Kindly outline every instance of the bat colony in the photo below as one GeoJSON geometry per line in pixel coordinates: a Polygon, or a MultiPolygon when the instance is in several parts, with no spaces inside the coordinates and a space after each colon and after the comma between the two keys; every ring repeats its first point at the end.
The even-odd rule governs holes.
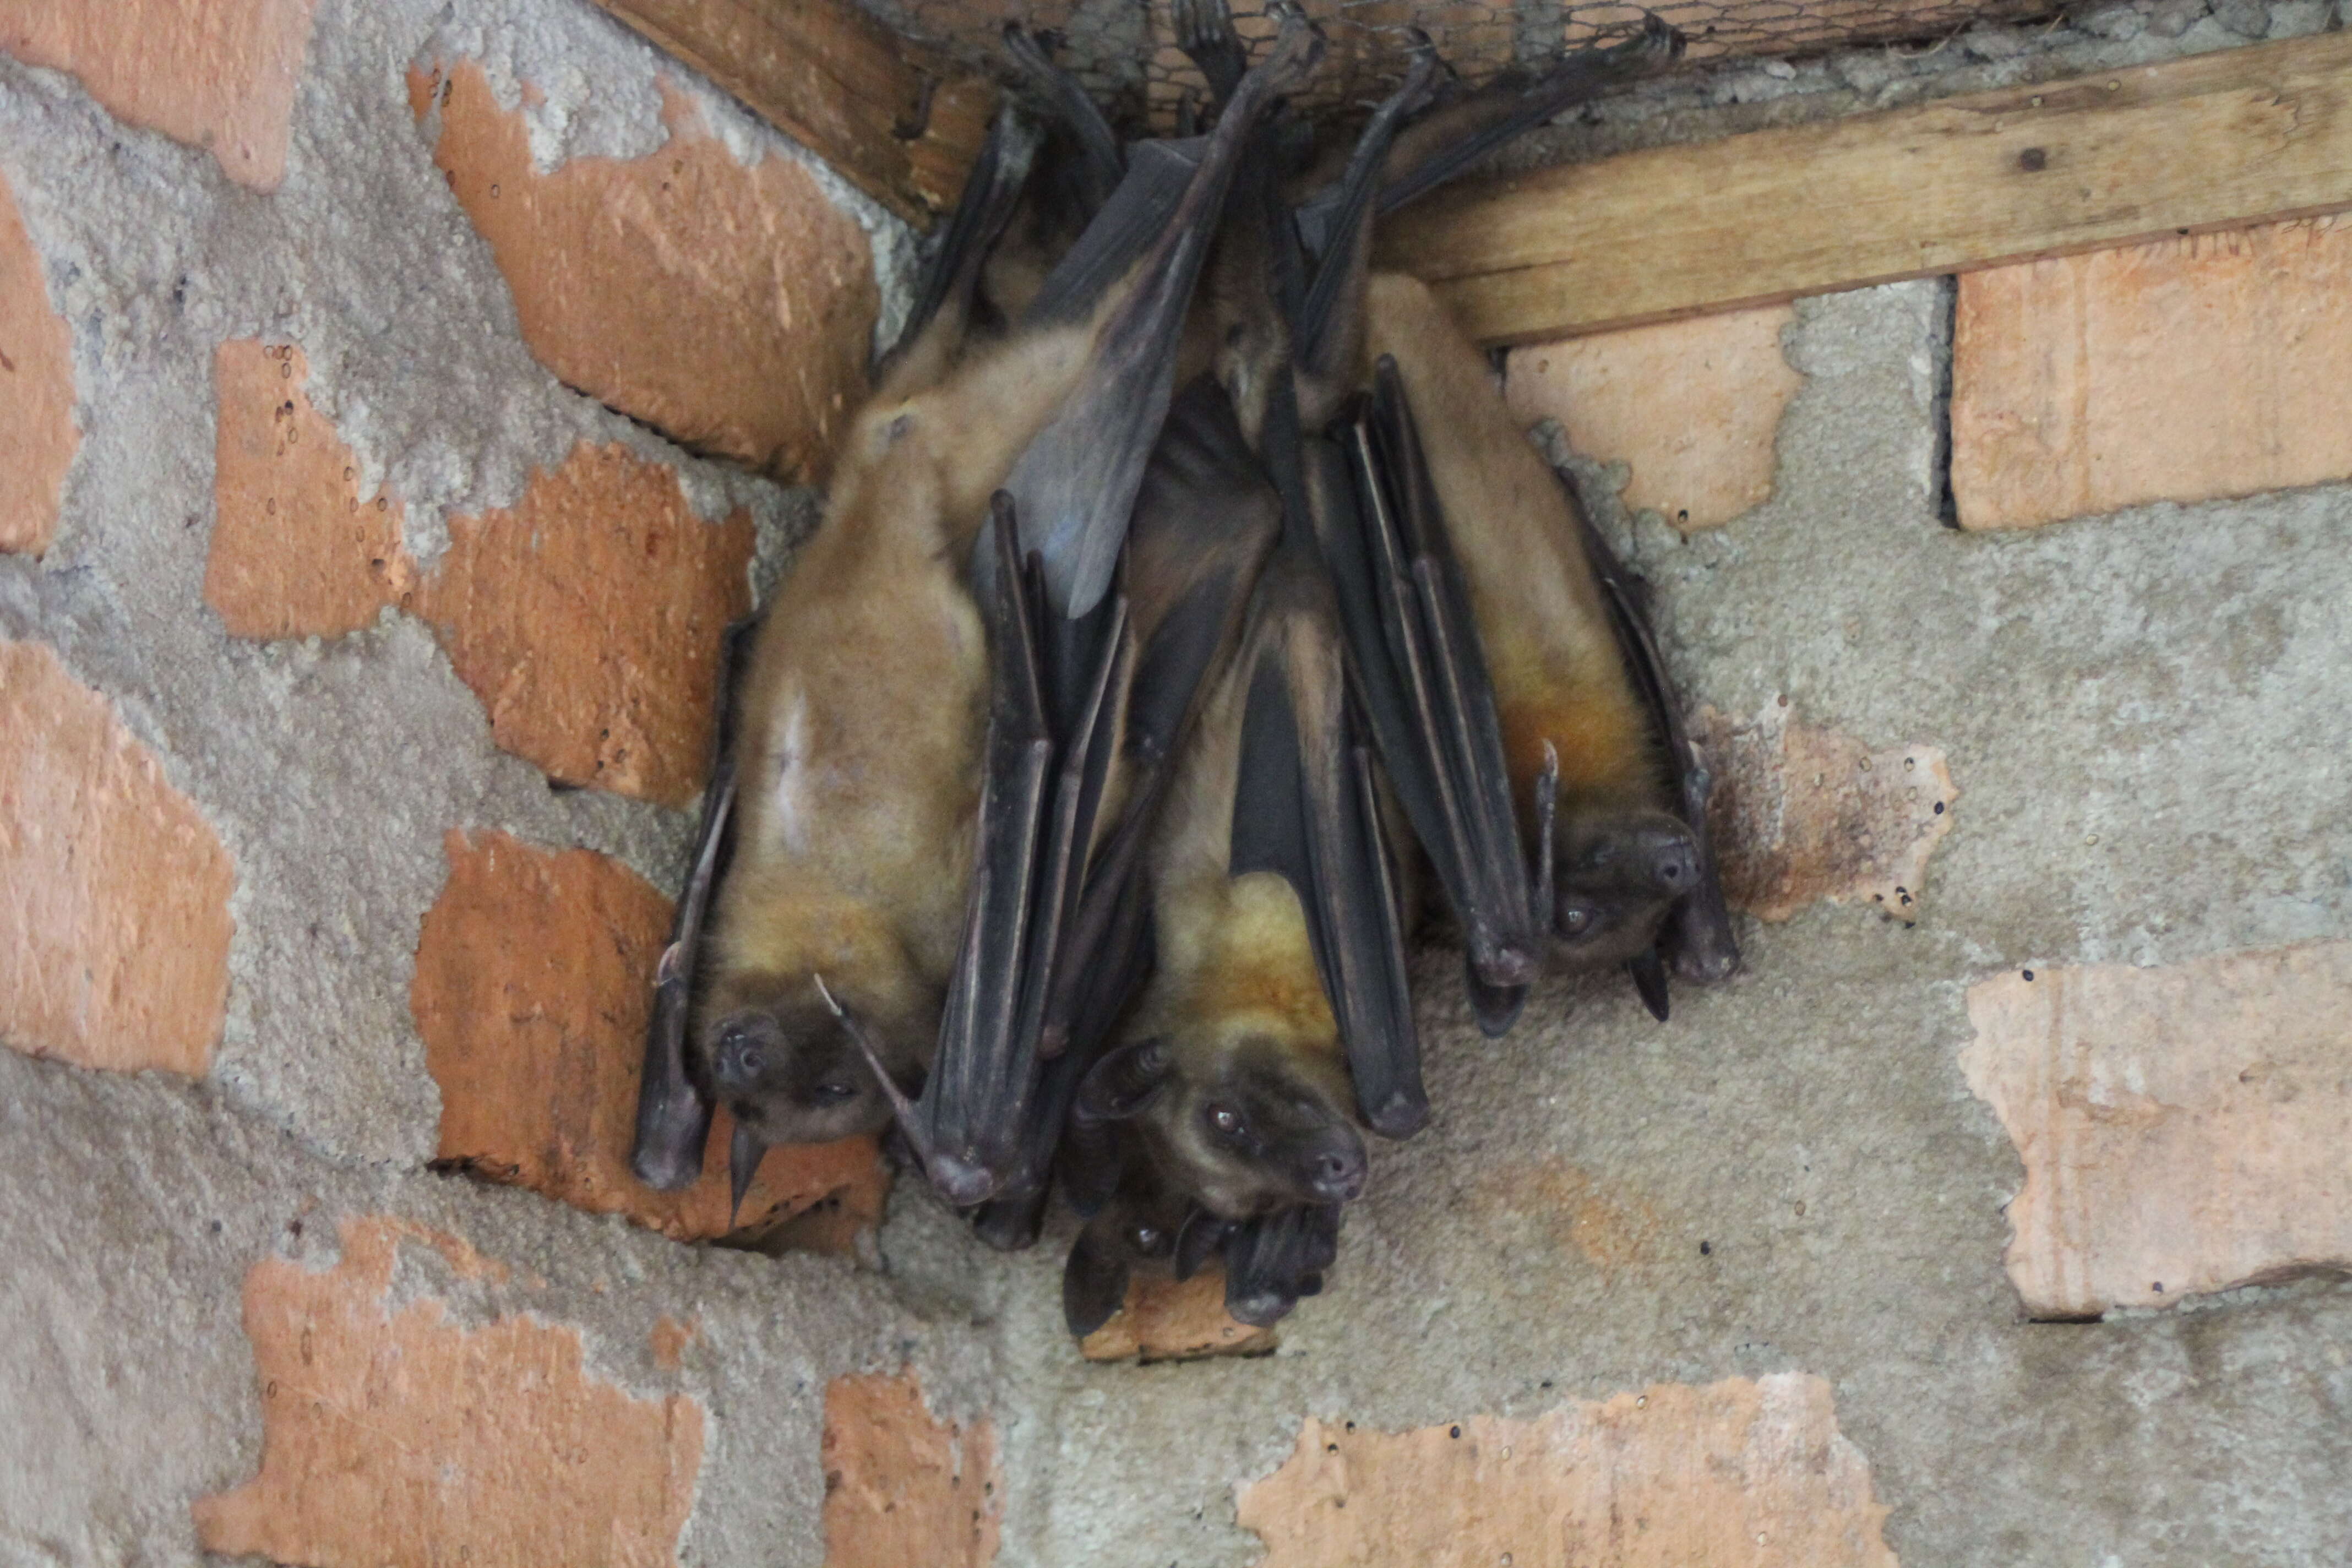
{"type": "Polygon", "coordinates": [[[1064,1273],[1068,1327],[1084,1335],[1117,1310],[1138,1268],[1188,1275],[1221,1255],[1232,1314],[1262,1325],[1318,1291],[1370,1166],[1365,1134],[1409,1138],[1428,1116],[1403,952],[1424,879],[1460,934],[1473,1007],[1489,1036],[1509,1030],[1540,967],[1622,966],[1662,1020],[1669,973],[1718,981],[1738,963],[1704,827],[1707,787],[1631,578],[1506,412],[1482,358],[1419,282],[1370,270],[1371,225],[1510,136],[1678,55],[1682,40],[1654,18],[1630,42],[1565,55],[1539,77],[1442,98],[1428,45],[1351,145],[1322,160],[1281,100],[1316,68],[1323,41],[1295,9],[1252,64],[1220,0],[1178,0],[1181,40],[1212,87],[1210,131],[1188,100],[1179,138],[1123,143],[1035,37],[1008,27],[1007,47],[1049,114],[997,119],[909,323],[839,454],[824,518],[756,630],[730,635],[715,770],[647,1042],[633,1165],[656,1188],[696,1180],[717,1105],[730,1108],[736,1203],[767,1148],[896,1127],[934,1187],[1000,1247],[1034,1243],[1055,1185],[1085,1221],[1064,1273]]]}

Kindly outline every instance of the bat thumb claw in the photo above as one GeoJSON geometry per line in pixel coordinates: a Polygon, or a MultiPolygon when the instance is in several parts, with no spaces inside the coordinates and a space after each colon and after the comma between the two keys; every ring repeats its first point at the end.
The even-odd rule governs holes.
{"type": "Polygon", "coordinates": [[[741,1122],[737,1122],[730,1144],[730,1209],[729,1222],[730,1228],[737,1224],[743,1202],[767,1151],[767,1144],[741,1122]]]}

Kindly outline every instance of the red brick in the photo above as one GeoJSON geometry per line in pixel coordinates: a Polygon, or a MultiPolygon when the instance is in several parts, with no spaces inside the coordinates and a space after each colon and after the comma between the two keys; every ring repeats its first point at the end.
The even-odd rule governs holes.
{"type": "Polygon", "coordinates": [[[293,103],[309,40],[314,0],[14,0],[0,12],[0,49],[28,63],[70,72],[115,117],[210,151],[231,179],[257,190],[274,190],[283,177],[293,103]]]}
{"type": "Polygon", "coordinates": [[[0,551],[43,553],[54,537],[65,476],[79,445],[69,331],[49,300],[41,259],[23,225],[5,179],[0,177],[0,551]]]}
{"type": "Polygon", "coordinates": [[[1794,723],[1778,700],[1744,724],[1708,708],[1701,715],[1701,739],[1717,782],[1708,814],[1729,903],[1769,921],[1783,921],[1815,900],[1868,903],[1904,923],[1916,923],[1921,912],[1928,859],[1951,827],[1958,794],[1940,748],[1913,743],[1873,752],[1864,742],[1837,731],[1794,723]]]}
{"type": "Polygon", "coordinates": [[[413,585],[414,565],[402,546],[402,510],[388,495],[361,500],[352,455],[307,397],[308,361],[299,348],[250,339],[224,342],[215,352],[216,426],[215,518],[203,594],[233,635],[248,637],[337,637],[372,625],[383,605],[399,602],[413,585]]]}
{"type": "Polygon", "coordinates": [[[1753,1568],[1894,1568],[1896,1559],[1881,1536],[1887,1510],[1875,1500],[1868,1460],[1838,1429],[1829,1384],[1805,1373],[1784,1373],[1701,1386],[1668,1383],[1598,1402],[1575,1402],[1531,1421],[1481,1415],[1397,1434],[1308,1417],[1291,1458],[1271,1475],[1239,1490],[1239,1522],[1266,1541],[1261,1568],[1331,1568],[1367,1563],[1518,1564],[1518,1568],[1665,1568],[1736,1563],[1753,1568]]]}
{"type": "Polygon", "coordinates": [[[1122,1310],[1079,1344],[1083,1357],[1094,1361],[1141,1360],[1146,1363],[1198,1359],[1214,1355],[1255,1354],[1274,1350],[1278,1342],[1275,1329],[1251,1327],[1230,1317],[1224,1307],[1225,1279],[1221,1269],[1209,1268],[1181,1283],[1171,1279],[1139,1276],[1132,1280],[1122,1310]]]}
{"type": "MultiPolygon", "coordinates": [[[[661,1194],[640,1184],[627,1168],[654,969],[670,923],[670,902],[625,865],[586,850],[544,851],[496,832],[446,837],[450,880],[423,921],[411,1005],[443,1102],[438,1157],[593,1212],[616,1212],[681,1240],[719,1237],[730,1231],[726,1157],[730,1128],[722,1111],[700,1181],[680,1193],[661,1194]]],[[[743,1204],[745,1228],[766,1227],[833,1198],[869,1218],[877,1213],[887,1179],[872,1138],[771,1151],[743,1204]]]]}
{"type": "Polygon", "coordinates": [[[2345,1018],[2352,1007],[2352,942],[2334,941],[2210,956],[2157,969],[2112,964],[2022,970],[1972,985],[1967,1002],[1976,1037],[1959,1058],[1971,1089],[1994,1108],[2026,1165],[2025,1185],[2010,1204],[2009,1271],[2030,1311],[2041,1316],[2091,1316],[2116,1306],[2162,1306],[2190,1295],[2306,1272],[2352,1270],[2352,1080],[2345,1072],[2345,1018]]]}
{"type": "Polygon", "coordinates": [[[21,1050],[94,1068],[205,1074],[225,1018],[235,876],[229,855],[194,805],[169,784],[156,757],[123,727],[106,698],[73,679],[46,645],[0,640],[0,1037],[21,1050]]]}
{"type": "Polygon", "coordinates": [[[1559,420],[1572,449],[1591,458],[1627,462],[1631,473],[1622,500],[1628,508],[1654,510],[1685,531],[1720,525],[1769,499],[1775,479],[1777,431],[1782,414],[1802,381],[1780,353],[1780,331],[1794,320],[1793,307],[1783,305],[1706,316],[1518,348],[1509,353],[1505,384],[1512,413],[1529,426],[1545,417],[1559,420]]]}
{"type": "Polygon", "coordinates": [[[914,1376],[871,1374],[837,1377],[827,1386],[822,1446],[825,1487],[824,1517],[829,1568],[986,1568],[997,1555],[1000,1516],[992,1424],[980,1420],[968,1431],[931,1417],[914,1376]]]}
{"type": "Polygon", "coordinates": [[[746,512],[712,526],[695,514],[673,470],[619,447],[581,443],[560,468],[537,471],[514,509],[450,519],[451,549],[417,596],[418,612],[436,626],[459,675],[484,702],[499,747],[532,762],[558,780],[680,806],[695,799],[707,769],[721,631],[751,606],[747,571],[756,535],[746,512]]]}
{"type": "Polygon", "coordinates": [[[580,1331],[529,1312],[504,1315],[472,1330],[450,1322],[443,1298],[392,1298],[392,1277],[400,1243],[432,1245],[460,1276],[500,1273],[459,1241],[380,1215],[343,1223],[341,1260],[320,1273],[281,1258],[257,1264],[246,1279],[243,1320],[256,1359],[264,1431],[260,1474],[244,1486],[194,1505],[199,1542],[207,1552],[338,1568],[373,1568],[391,1563],[469,1563],[474,1568],[673,1564],[704,1452],[704,1410],[685,1395],[639,1399],[584,1372],[580,1331]]]}
{"type": "Polygon", "coordinates": [[[458,673],[486,705],[497,743],[563,781],[679,806],[694,799],[707,769],[720,630],[751,607],[746,571],[756,540],[747,513],[709,525],[693,511],[673,469],[614,446],[579,445],[559,468],[537,471],[515,508],[450,519],[453,545],[435,573],[421,576],[400,543],[401,508],[390,495],[360,500],[353,456],[303,394],[308,366],[299,348],[240,340],[217,350],[216,522],[207,563],[205,595],[232,633],[246,637],[338,636],[371,624],[384,605],[400,605],[433,623],[458,673]]]}
{"type": "Polygon", "coordinates": [[[2352,221],[2326,218],[2179,238],[1964,274],[1959,281],[1954,356],[1952,483],[1960,523],[1973,529],[2024,527],[2158,500],[2192,501],[2337,480],[2352,475],[2352,421],[2344,416],[2346,385],[2352,384],[2352,221]]]}
{"type": "Polygon", "coordinates": [[[787,477],[821,478],[826,453],[866,393],[865,367],[878,305],[868,240],[856,221],[835,207],[805,168],[780,155],[744,167],[705,128],[696,108],[665,87],[668,145],[641,159],[577,158],[548,174],[536,172],[521,112],[501,111],[478,65],[460,61],[446,75],[442,91],[413,88],[411,102],[440,100],[435,158],[507,278],[530,349],[561,380],[694,447],[739,458],[787,477]]]}

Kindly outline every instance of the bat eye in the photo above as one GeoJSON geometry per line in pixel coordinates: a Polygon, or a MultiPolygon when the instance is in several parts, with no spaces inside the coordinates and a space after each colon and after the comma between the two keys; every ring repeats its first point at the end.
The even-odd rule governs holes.
{"type": "Polygon", "coordinates": [[[1244,1129],[1244,1123],[1240,1115],[1228,1107],[1220,1105],[1210,1107],[1209,1115],[1212,1123],[1217,1131],[1229,1137],[1238,1136],[1244,1129]]]}
{"type": "Polygon", "coordinates": [[[1145,1226],[1137,1227],[1132,1237],[1135,1247],[1139,1252],[1149,1254],[1158,1247],[1161,1239],[1160,1232],[1154,1226],[1145,1226]]]}
{"type": "Polygon", "coordinates": [[[820,1104],[835,1104],[843,1102],[854,1098],[857,1092],[854,1084],[839,1081],[830,1081],[817,1085],[813,1093],[814,1100],[820,1104]]]}
{"type": "Polygon", "coordinates": [[[1563,936],[1573,938],[1586,933],[1594,925],[1595,912],[1591,906],[1580,903],[1563,905],[1559,913],[1559,930],[1563,936]]]}

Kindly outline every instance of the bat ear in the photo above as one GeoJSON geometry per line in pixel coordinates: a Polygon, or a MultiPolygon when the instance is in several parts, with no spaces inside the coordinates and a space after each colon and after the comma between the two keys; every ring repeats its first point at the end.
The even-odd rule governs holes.
{"type": "Polygon", "coordinates": [[[1106,1245],[1103,1234],[1108,1226],[1092,1223],[1080,1232],[1066,1260],[1063,1281],[1063,1297],[1066,1327],[1075,1337],[1084,1338],[1101,1327],[1125,1302],[1130,1269],[1116,1245],[1106,1245]]]}
{"type": "Polygon", "coordinates": [[[1173,1061],[1165,1038],[1155,1037],[1115,1049],[1089,1070],[1079,1089],[1076,1107],[1077,1117],[1089,1123],[1129,1120],[1148,1108],[1164,1086],[1173,1061]]]}

